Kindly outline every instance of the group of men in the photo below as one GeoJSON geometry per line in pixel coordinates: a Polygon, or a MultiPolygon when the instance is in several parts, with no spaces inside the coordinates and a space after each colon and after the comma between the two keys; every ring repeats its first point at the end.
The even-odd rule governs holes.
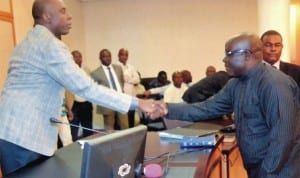
{"type": "Polygon", "coordinates": [[[98,83],[93,80],[73,61],[73,57],[64,43],[60,40],[62,35],[67,35],[71,27],[71,18],[62,0],[35,0],[33,5],[32,12],[35,24],[33,29],[29,31],[25,39],[19,43],[13,52],[5,85],[0,96],[0,163],[2,172],[5,176],[34,161],[45,159],[54,154],[57,137],[57,125],[49,123],[49,117],[59,118],[65,88],[79,97],[96,104],[124,114],[131,110],[139,109],[153,119],[161,117],[194,121],[199,121],[234,112],[235,118],[237,142],[240,149],[244,165],[250,178],[300,178],[300,131],[299,108],[299,89],[297,84],[299,67],[278,61],[283,46],[281,36],[274,31],[270,31],[264,34],[261,39],[257,35],[250,33],[241,33],[230,38],[225,44],[225,56],[223,60],[227,73],[231,78],[219,92],[205,101],[192,104],[182,103],[167,103],[144,100],[118,92],[122,84],[112,80],[105,83],[112,89],[97,84],[103,81],[98,73],[101,69],[104,77],[116,79],[118,69],[112,72],[113,67],[110,63],[111,53],[107,50],[101,50],[100,59],[104,65],[92,72],[92,76],[98,83]],[[283,72],[290,73],[294,80],[283,72]],[[280,71],[270,65],[279,66],[280,71]],[[264,59],[268,64],[264,63],[264,59]]]}
{"type": "MultiPolygon", "coordinates": [[[[140,79],[138,73],[132,65],[127,64],[128,56],[128,50],[121,48],[118,53],[120,65],[112,64],[111,55],[110,51],[106,49],[101,50],[99,54],[99,58],[101,65],[89,75],[100,85],[105,86],[114,90],[120,93],[125,93],[132,96],[136,96],[137,92],[136,87],[139,87],[140,79]]],[[[92,112],[93,108],[92,103],[66,90],[66,101],[65,106],[70,123],[92,129],[92,119],[93,117],[92,112]]],[[[133,109],[124,114],[110,109],[102,106],[97,106],[97,113],[102,115],[104,120],[104,126],[106,130],[113,129],[126,129],[134,126],[135,112],[133,109]]],[[[60,132],[63,134],[59,134],[62,145],[66,145],[63,143],[70,143],[70,140],[75,142],[78,138],[78,127],[73,127],[69,128],[68,126],[64,127],[61,126],[60,132]],[[71,130],[70,135],[72,136],[68,136],[68,130],[71,130]],[[60,137],[65,137],[65,140],[60,137]],[[66,138],[73,137],[70,139],[66,138]]],[[[71,52],[74,62],[82,69],[82,55],[80,51],[76,50],[71,52]]],[[[92,131],[84,129],[81,137],[86,137],[91,135],[94,133],[92,131]]]]}
{"type": "MultiPolygon", "coordinates": [[[[120,93],[125,93],[131,96],[136,96],[138,93],[136,87],[139,87],[140,81],[140,77],[136,69],[131,65],[127,63],[128,59],[128,50],[121,48],[118,54],[120,65],[112,64],[111,53],[108,49],[104,49],[100,51],[99,55],[99,59],[102,65],[96,69],[91,73],[91,77],[99,84],[105,86],[114,90],[120,93]]],[[[129,111],[128,114],[123,114],[119,112],[112,110],[106,107],[97,106],[97,113],[102,114],[104,121],[105,129],[117,129],[115,128],[125,129],[134,126],[135,111],[129,111]]]]}

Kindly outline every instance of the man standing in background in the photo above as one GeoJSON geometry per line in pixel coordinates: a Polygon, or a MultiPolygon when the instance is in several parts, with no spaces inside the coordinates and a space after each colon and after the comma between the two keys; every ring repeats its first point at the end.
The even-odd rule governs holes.
{"type": "MultiPolygon", "coordinates": [[[[93,107],[91,103],[84,99],[78,96],[74,95],[72,95],[69,91],[66,98],[68,104],[72,105],[68,107],[71,108],[72,116],[73,117],[71,121],[69,121],[73,124],[77,125],[81,124],[84,128],[85,127],[92,129],[92,111],[93,107]]],[[[82,54],[77,50],[71,52],[75,63],[81,68],[82,68],[82,54]]],[[[78,139],[78,128],[76,127],[71,127],[72,140],[75,141],[78,139]]],[[[83,135],[81,136],[85,137],[89,136],[93,134],[94,133],[90,131],[85,129],[83,131],[83,135]]]]}
{"type": "Polygon", "coordinates": [[[263,61],[271,65],[277,69],[288,75],[294,79],[300,88],[300,66],[293,64],[281,61],[280,59],[283,47],[282,38],[281,34],[278,32],[274,30],[269,30],[265,32],[261,35],[261,40],[263,44],[263,61]]]}
{"type": "MultiPolygon", "coordinates": [[[[140,78],[138,73],[136,69],[131,65],[127,63],[128,61],[128,50],[127,50],[123,48],[121,50],[120,48],[118,55],[119,61],[121,65],[123,71],[124,81],[124,93],[128,94],[129,95],[134,96],[136,95],[135,86],[139,86],[138,85],[140,82],[140,78]]],[[[128,118],[129,128],[134,127],[135,115],[135,111],[129,111],[128,114],[128,118]]]]}
{"type": "MultiPolygon", "coordinates": [[[[123,93],[124,80],[122,68],[119,65],[111,64],[112,60],[111,57],[111,53],[108,49],[104,49],[100,51],[99,55],[99,59],[101,63],[101,66],[99,67],[91,73],[91,77],[99,84],[105,86],[114,90],[118,92],[119,93],[123,93]]],[[[128,128],[128,119],[127,115],[101,106],[97,106],[97,113],[102,114],[104,119],[105,130],[106,129],[124,129],[128,128]]]]}

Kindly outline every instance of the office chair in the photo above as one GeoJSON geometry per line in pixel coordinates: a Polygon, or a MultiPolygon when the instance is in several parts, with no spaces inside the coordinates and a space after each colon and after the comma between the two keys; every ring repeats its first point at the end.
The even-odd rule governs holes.
{"type": "Polygon", "coordinates": [[[204,171],[204,176],[201,167],[196,168],[195,175],[194,173],[194,178],[222,178],[222,151],[224,136],[222,136],[218,141],[215,146],[212,150],[208,158],[204,171]]]}

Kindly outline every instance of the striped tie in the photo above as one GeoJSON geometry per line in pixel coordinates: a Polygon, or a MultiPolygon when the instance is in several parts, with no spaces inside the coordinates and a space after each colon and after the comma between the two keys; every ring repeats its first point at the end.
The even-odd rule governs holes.
{"type": "Polygon", "coordinates": [[[112,85],[113,89],[117,91],[116,83],[115,82],[114,78],[110,69],[110,67],[107,67],[108,71],[109,71],[109,75],[110,81],[112,85]]]}

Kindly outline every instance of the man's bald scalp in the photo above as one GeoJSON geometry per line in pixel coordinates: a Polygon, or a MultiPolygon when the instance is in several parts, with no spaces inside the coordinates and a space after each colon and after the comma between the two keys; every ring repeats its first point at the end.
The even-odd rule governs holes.
{"type": "Polygon", "coordinates": [[[245,33],[241,33],[234,36],[227,41],[227,43],[235,41],[241,41],[245,40],[249,41],[249,44],[251,48],[251,50],[259,50],[257,49],[261,50],[262,48],[262,43],[260,39],[256,34],[252,33],[244,32],[245,33]]]}
{"type": "Polygon", "coordinates": [[[46,6],[49,2],[49,0],[35,0],[32,7],[32,16],[34,20],[35,21],[41,19],[46,7],[46,6]]]}

